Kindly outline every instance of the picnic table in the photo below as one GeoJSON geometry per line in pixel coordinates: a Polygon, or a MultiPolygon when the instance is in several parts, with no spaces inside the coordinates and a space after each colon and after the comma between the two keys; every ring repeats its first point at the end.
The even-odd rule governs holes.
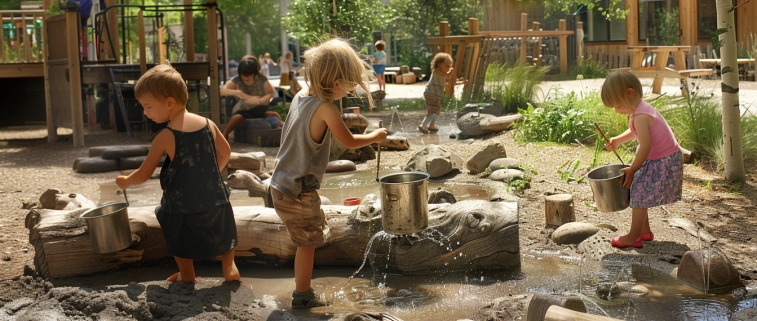
{"type": "Polygon", "coordinates": [[[665,78],[676,78],[681,79],[682,85],[682,90],[685,96],[688,94],[688,87],[684,78],[707,75],[712,74],[712,69],[687,69],[686,60],[686,53],[691,50],[691,46],[628,46],[626,50],[633,53],[632,63],[630,69],[638,77],[653,77],[652,93],[660,94],[663,80],[665,78]],[[648,68],[642,68],[643,59],[646,53],[652,53],[656,54],[655,66],[648,68]],[[667,67],[668,57],[673,53],[675,64],[675,68],[667,67]]]}
{"type": "MultiPolygon", "coordinates": [[[[712,59],[710,58],[706,59],[702,58],[704,59],[699,59],[699,61],[702,65],[703,66],[710,66],[714,68],[716,65],[720,65],[722,59],[718,58],[712,59]]],[[[756,60],[753,58],[737,58],[737,63],[740,67],[754,62],[756,60]]]]}

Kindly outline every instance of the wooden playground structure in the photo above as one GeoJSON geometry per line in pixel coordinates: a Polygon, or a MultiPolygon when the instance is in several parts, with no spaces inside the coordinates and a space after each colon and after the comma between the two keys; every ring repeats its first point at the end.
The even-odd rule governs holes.
{"type": "MultiPolygon", "coordinates": [[[[479,31],[479,20],[471,17],[468,21],[468,35],[449,36],[449,24],[445,21],[439,23],[440,37],[427,37],[427,43],[431,46],[434,53],[443,52],[453,55],[453,46],[456,46],[453,58],[455,64],[453,71],[455,79],[462,77],[468,80],[463,89],[463,99],[469,99],[483,92],[486,71],[489,65],[493,60],[493,44],[504,39],[520,41],[518,61],[522,63],[532,63],[540,68],[543,64],[542,53],[542,40],[549,37],[559,37],[559,69],[561,75],[567,75],[568,69],[568,49],[571,44],[580,49],[579,40],[569,44],[569,37],[575,35],[574,31],[566,29],[566,19],[560,19],[558,30],[552,31],[541,30],[539,22],[533,22],[531,30],[528,26],[528,15],[522,12],[520,30],[512,31],[479,31]],[[532,48],[530,57],[528,56],[529,46],[532,48]]],[[[448,82],[445,93],[448,98],[454,94],[454,82],[448,82]]],[[[582,30],[583,26],[580,21],[577,27],[582,30]]]]}
{"type": "MultiPolygon", "coordinates": [[[[0,32],[0,78],[15,78],[44,77],[46,119],[49,142],[57,141],[57,127],[64,127],[73,129],[73,145],[79,147],[84,146],[84,117],[82,103],[86,98],[87,122],[88,130],[93,131],[97,128],[96,114],[93,87],[98,84],[107,84],[117,106],[109,106],[110,124],[116,125],[115,113],[120,112],[125,126],[131,136],[131,125],[121,91],[130,86],[149,68],[156,64],[147,62],[145,31],[145,20],[151,19],[157,32],[158,62],[165,63],[166,50],[164,40],[166,29],[162,24],[163,14],[167,12],[184,12],[183,31],[185,61],[170,63],[190,83],[207,84],[210,109],[207,116],[215,122],[221,124],[219,77],[227,75],[225,65],[218,60],[226,60],[225,32],[222,16],[214,0],[208,0],[202,4],[192,4],[192,0],[183,0],[183,4],[154,6],[142,5],[116,5],[116,0],[105,0],[106,8],[93,16],[95,29],[91,36],[96,47],[96,55],[84,61],[80,48],[81,25],[78,5],[68,2],[62,15],[48,16],[48,10],[53,4],[53,0],[44,0],[41,9],[0,11],[0,22],[13,21],[13,33],[16,37],[10,50],[5,50],[4,32],[0,32]],[[207,61],[198,61],[195,51],[193,14],[196,10],[207,12],[208,32],[207,61]],[[139,63],[127,63],[127,56],[131,58],[132,44],[128,42],[128,50],[120,45],[125,32],[123,24],[127,10],[138,10],[137,18],[139,63]],[[14,62],[9,61],[10,54],[16,57],[14,62]],[[28,32],[31,22],[35,32],[28,32]],[[219,73],[219,68],[224,68],[223,73],[219,73]],[[88,89],[83,97],[83,88],[88,89]]],[[[197,114],[202,111],[189,109],[197,114]]]]}

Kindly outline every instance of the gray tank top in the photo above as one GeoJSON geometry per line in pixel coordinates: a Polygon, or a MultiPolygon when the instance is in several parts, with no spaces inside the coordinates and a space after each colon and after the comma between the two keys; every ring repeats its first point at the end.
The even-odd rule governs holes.
{"type": "Polygon", "coordinates": [[[296,95],[293,100],[282,131],[281,146],[277,155],[277,163],[271,181],[271,187],[275,188],[290,197],[297,198],[300,193],[310,191],[319,188],[329,160],[331,137],[331,131],[327,128],[321,143],[313,142],[310,133],[310,123],[313,115],[318,106],[323,103],[318,97],[310,96],[296,95]]]}

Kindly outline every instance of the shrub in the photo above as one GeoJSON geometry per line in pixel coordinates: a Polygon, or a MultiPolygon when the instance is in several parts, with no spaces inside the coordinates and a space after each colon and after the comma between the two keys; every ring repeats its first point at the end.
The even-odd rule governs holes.
{"type": "Polygon", "coordinates": [[[582,59],[576,66],[572,68],[569,74],[570,79],[576,79],[580,78],[584,79],[603,78],[607,77],[609,72],[605,65],[596,60],[582,59]]]}
{"type": "Polygon", "coordinates": [[[587,109],[581,106],[586,103],[587,99],[579,100],[574,91],[564,96],[557,92],[553,98],[548,97],[545,102],[537,107],[530,105],[525,109],[519,110],[524,116],[524,120],[516,126],[515,136],[518,141],[540,142],[570,143],[586,141],[594,136],[593,126],[586,114],[587,109]]]}
{"type": "Polygon", "coordinates": [[[518,64],[509,69],[507,63],[502,64],[495,62],[488,66],[485,77],[486,81],[485,92],[484,96],[489,96],[501,102],[505,107],[506,113],[517,113],[519,109],[523,109],[527,108],[528,104],[532,104],[535,93],[536,85],[540,83],[550,67],[537,68],[533,66],[518,64]]]}

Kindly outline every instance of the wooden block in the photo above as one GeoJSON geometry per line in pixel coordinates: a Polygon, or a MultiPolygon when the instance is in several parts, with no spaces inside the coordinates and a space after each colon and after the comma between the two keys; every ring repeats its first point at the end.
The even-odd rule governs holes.
{"type": "Polygon", "coordinates": [[[560,226],[566,223],[575,221],[575,216],[573,202],[573,198],[571,194],[556,194],[545,197],[545,217],[546,225],[560,226]]]}

